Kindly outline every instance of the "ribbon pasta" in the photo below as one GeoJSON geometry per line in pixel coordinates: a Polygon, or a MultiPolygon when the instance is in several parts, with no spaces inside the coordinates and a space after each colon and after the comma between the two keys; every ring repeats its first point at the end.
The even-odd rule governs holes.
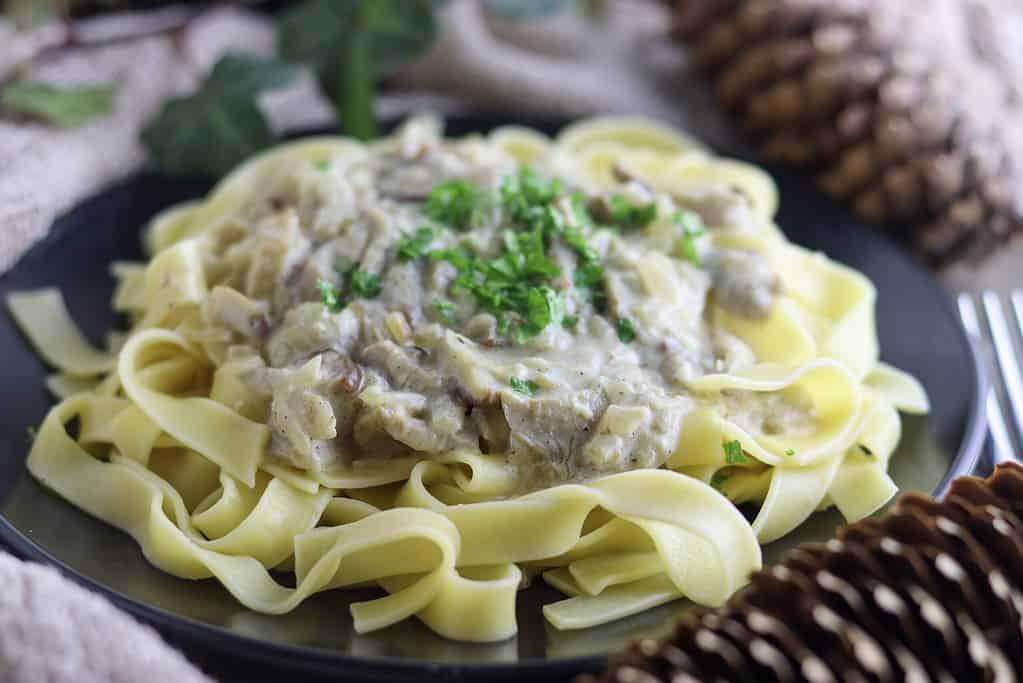
{"type": "Polygon", "coordinates": [[[104,352],[91,347],[74,326],[57,290],[14,293],[8,302],[13,316],[44,359],[58,370],[46,385],[59,400],[41,424],[26,465],[35,478],[80,509],[130,534],[153,565],[183,579],[217,578],[242,604],[261,613],[284,614],[319,591],[375,584],[384,596],[350,607],[358,633],[379,629],[413,616],[444,637],[470,641],[497,641],[516,634],[515,600],[525,576],[536,574],[569,597],[543,609],[556,629],[584,629],[684,596],[701,604],[720,605],[761,565],[760,545],[781,537],[831,503],[850,521],[871,514],[895,494],[886,466],[900,436],[899,410],[918,414],[928,409],[926,394],[913,378],[879,361],[873,314],[875,291],[866,277],[786,242],[771,219],[778,203],[776,187],[761,169],[719,158],[674,130],[634,117],[613,117],[572,124],[553,140],[530,128],[504,127],[465,143],[481,154],[502,155],[518,163],[546,163],[596,189],[616,183],[612,165],[620,163],[669,192],[709,183],[727,183],[747,195],[758,223],[752,233],[708,232],[713,244],[757,250],[783,275],[784,289],[767,318],[753,320],[712,305],[707,314],[713,325],[746,342],[758,362],[737,372],[704,374],[689,385],[700,400],[683,422],[677,446],[662,468],[627,471],[520,495],[502,457],[458,448],[440,457],[367,460],[312,473],[269,458],[271,432],[242,381],[246,359],[229,357],[203,326],[202,310],[211,295],[205,239],[293,166],[328,157],[341,166],[366,156],[371,148],[343,138],[319,138],[283,145],[248,162],[219,183],[205,200],[181,204],[153,218],[144,241],[153,258],[148,264],[115,264],[115,309],[131,316],[135,323],[123,344],[104,352]],[[736,420],[724,407],[730,399],[772,394],[809,404],[814,426],[797,434],[771,432],[736,420]],[[743,448],[741,461],[728,460],[721,444],[735,440],[743,448]],[[293,589],[275,580],[274,571],[294,571],[293,589]],[[759,510],[750,523],[736,505],[751,503],[759,510]]]}

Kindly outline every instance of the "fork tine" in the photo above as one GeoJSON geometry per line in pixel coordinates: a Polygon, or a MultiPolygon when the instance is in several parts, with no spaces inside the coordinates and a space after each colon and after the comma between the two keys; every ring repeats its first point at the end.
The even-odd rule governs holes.
{"type": "MultiPolygon", "coordinates": [[[[997,391],[993,385],[989,388],[985,401],[985,411],[989,429],[992,438],[993,460],[995,464],[1014,460],[1014,448],[1008,430],[1005,417],[999,404],[997,391]]],[[[976,308],[971,295],[962,292],[958,297],[957,302],[961,318],[968,334],[979,346],[982,339],[982,335],[976,308]]]]}
{"type": "MultiPolygon", "coordinates": [[[[1023,290],[1018,289],[1012,291],[1010,297],[1021,340],[1023,342],[1023,290]]],[[[1022,405],[1019,409],[1023,409],[1022,405]]]]}
{"type": "Polygon", "coordinates": [[[1008,430],[1005,418],[999,403],[997,391],[992,387],[989,391],[985,403],[985,409],[987,416],[993,444],[993,464],[997,465],[1003,462],[1010,462],[1017,461],[1008,430]]]}
{"type": "Polygon", "coordinates": [[[1006,320],[1001,300],[996,292],[988,290],[982,293],[982,300],[992,335],[998,363],[1009,400],[1008,410],[1015,424],[1017,437],[1023,441],[1023,374],[1020,369],[1011,332],[1006,320]]]}

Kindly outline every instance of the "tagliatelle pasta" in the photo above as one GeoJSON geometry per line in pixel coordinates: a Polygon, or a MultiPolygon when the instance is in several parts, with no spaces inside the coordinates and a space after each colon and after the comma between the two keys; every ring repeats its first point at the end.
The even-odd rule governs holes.
{"type": "Polygon", "coordinates": [[[355,629],[365,633],[415,616],[439,634],[458,640],[497,641],[516,634],[515,595],[537,574],[567,597],[543,609],[558,629],[587,628],[682,597],[707,605],[721,605],[761,564],[760,544],[782,537],[823,507],[834,505],[850,521],[873,513],[896,493],[886,467],[900,437],[899,412],[927,412],[927,397],[915,379],[878,361],[873,286],[862,275],[789,243],[772,221],[778,192],[763,170],[713,155],[677,131],[643,119],[610,117],[574,123],[553,139],[527,128],[509,127],[455,141],[443,141],[436,118],[413,119],[391,137],[367,145],[343,138],[314,138],[280,146],[248,162],[220,182],[205,200],[178,205],[153,219],[144,236],[150,262],[114,264],[114,308],[132,319],[131,329],[102,352],[82,338],[55,289],[12,294],[9,309],[42,357],[57,370],[46,382],[58,402],[40,426],[27,462],[32,476],[77,507],[131,535],[152,564],[185,580],[215,577],[248,609],[283,614],[320,591],[374,585],[382,596],[351,605],[355,629]],[[293,571],[290,585],[274,575],[293,571]]]}

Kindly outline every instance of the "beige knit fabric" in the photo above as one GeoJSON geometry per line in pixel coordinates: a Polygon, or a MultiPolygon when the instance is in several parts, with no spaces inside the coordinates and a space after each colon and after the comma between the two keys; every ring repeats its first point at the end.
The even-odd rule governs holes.
{"type": "Polygon", "coordinates": [[[151,628],[139,624],[102,598],[72,583],[50,568],[22,563],[7,555],[0,555],[0,683],[197,683],[210,683],[210,679],[200,673],[179,654],[168,648],[151,628]]]}
{"type": "MultiPolygon", "coordinates": [[[[401,90],[381,97],[380,110],[385,115],[425,108],[447,111],[476,107],[503,113],[555,113],[569,116],[613,112],[645,113],[684,127],[713,145],[730,142],[727,125],[714,108],[708,94],[685,70],[684,55],[665,36],[666,11],[659,3],[641,0],[615,0],[606,21],[597,24],[571,13],[544,22],[500,20],[484,12],[478,0],[448,0],[441,13],[442,38],[428,54],[392,79],[401,90]]],[[[273,50],[274,28],[266,18],[244,10],[219,8],[202,15],[177,41],[163,35],[97,48],[78,48],[45,54],[29,72],[35,77],[56,83],[115,82],[119,87],[115,114],[76,130],[57,131],[40,125],[0,121],[0,273],[6,270],[47,230],[55,218],[83,199],[136,169],[145,160],[137,132],[167,96],[192,90],[221,53],[229,50],[268,53],[273,50]]],[[[0,558],[0,683],[134,681],[187,683],[206,680],[146,628],[141,628],[100,599],[59,578],[55,572],[0,558]]],[[[988,60],[1018,74],[1015,82],[1023,84],[1023,5],[1019,0],[933,0],[928,3],[928,25],[949,54],[965,60],[985,49],[988,60]]],[[[330,122],[331,113],[307,74],[295,86],[268,95],[262,102],[276,130],[330,122]]],[[[958,267],[943,275],[950,288],[1023,286],[1023,243],[1000,253],[982,268],[958,267]]],[[[29,34],[17,33],[0,19],[0,79],[28,58],[60,42],[60,28],[47,27],[29,34]]]]}

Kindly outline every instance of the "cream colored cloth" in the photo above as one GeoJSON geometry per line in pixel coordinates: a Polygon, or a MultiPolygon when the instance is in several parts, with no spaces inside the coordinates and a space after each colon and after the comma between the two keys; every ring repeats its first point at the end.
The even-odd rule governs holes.
{"type": "MultiPolygon", "coordinates": [[[[478,0],[451,0],[442,12],[442,38],[428,55],[397,78],[405,93],[381,97],[382,114],[407,112],[424,106],[448,111],[467,105],[505,113],[538,112],[579,115],[597,112],[644,112],[685,126],[696,118],[700,132],[712,142],[724,140],[725,124],[711,115],[707,95],[691,98],[694,106],[678,107],[685,97],[682,54],[666,37],[666,12],[660,5],[640,0],[619,0],[605,22],[593,23],[571,12],[543,22],[498,21],[483,11],[478,0]],[[428,90],[457,96],[441,99],[414,94],[428,90]]],[[[134,170],[144,159],[137,132],[167,96],[191,90],[221,54],[230,50],[269,54],[274,46],[274,28],[265,17],[243,10],[227,8],[212,11],[193,22],[177,43],[163,35],[99,48],[69,49],[43,60],[31,76],[58,83],[113,82],[119,84],[115,114],[76,130],[58,131],[39,125],[0,121],[0,269],[5,270],[47,230],[53,219],[82,199],[134,170]]],[[[331,110],[317,93],[310,77],[304,76],[296,86],[267,95],[264,104],[276,129],[329,123],[331,110]]],[[[0,24],[0,76],[27,57],[60,40],[50,27],[30,35],[18,34],[0,24]]]]}
{"type": "Polygon", "coordinates": [[[151,628],[139,624],[102,598],[68,581],[52,568],[23,563],[0,552],[0,683],[212,683],[181,655],[168,648],[151,628]]]}
{"type": "MultiPolygon", "coordinates": [[[[667,15],[661,3],[639,0],[615,0],[606,19],[597,23],[570,13],[540,22],[500,20],[486,13],[478,0],[449,0],[441,12],[441,38],[430,52],[392,79],[400,89],[379,99],[384,116],[426,108],[448,111],[472,108],[508,114],[549,113],[570,116],[614,112],[643,113],[682,126],[713,145],[735,144],[704,86],[686,72],[684,54],[666,37],[667,15]]],[[[48,230],[54,219],[83,199],[133,171],[145,160],[137,132],[169,95],[191,91],[219,56],[227,51],[273,52],[274,28],[265,17],[242,9],[220,8],[205,13],[174,39],[164,34],[101,47],[46,51],[61,42],[61,28],[47,27],[25,35],[0,22],[0,79],[32,55],[45,54],[29,72],[35,78],[58,83],[115,82],[119,87],[114,114],[79,129],[60,131],[34,124],[0,121],[0,273],[7,269],[48,230]]],[[[60,579],[56,573],[0,557],[0,683],[79,681],[134,681],[188,683],[205,679],[146,628],[141,628],[100,599],[60,579]]],[[[265,96],[263,104],[277,130],[329,123],[332,114],[307,74],[291,88],[265,96]]],[[[1023,286],[1023,239],[979,270],[961,266],[943,276],[951,288],[1023,286]]],[[[928,11],[948,35],[959,29],[960,4],[990,6],[1019,0],[944,0],[928,11]]],[[[988,20],[986,25],[1009,36],[997,44],[1012,44],[1023,32],[1020,25],[988,20]]],[[[1008,68],[1021,68],[1023,47],[998,54],[1008,68]]],[[[953,40],[961,57],[971,38],[961,32],[953,40]]]]}

